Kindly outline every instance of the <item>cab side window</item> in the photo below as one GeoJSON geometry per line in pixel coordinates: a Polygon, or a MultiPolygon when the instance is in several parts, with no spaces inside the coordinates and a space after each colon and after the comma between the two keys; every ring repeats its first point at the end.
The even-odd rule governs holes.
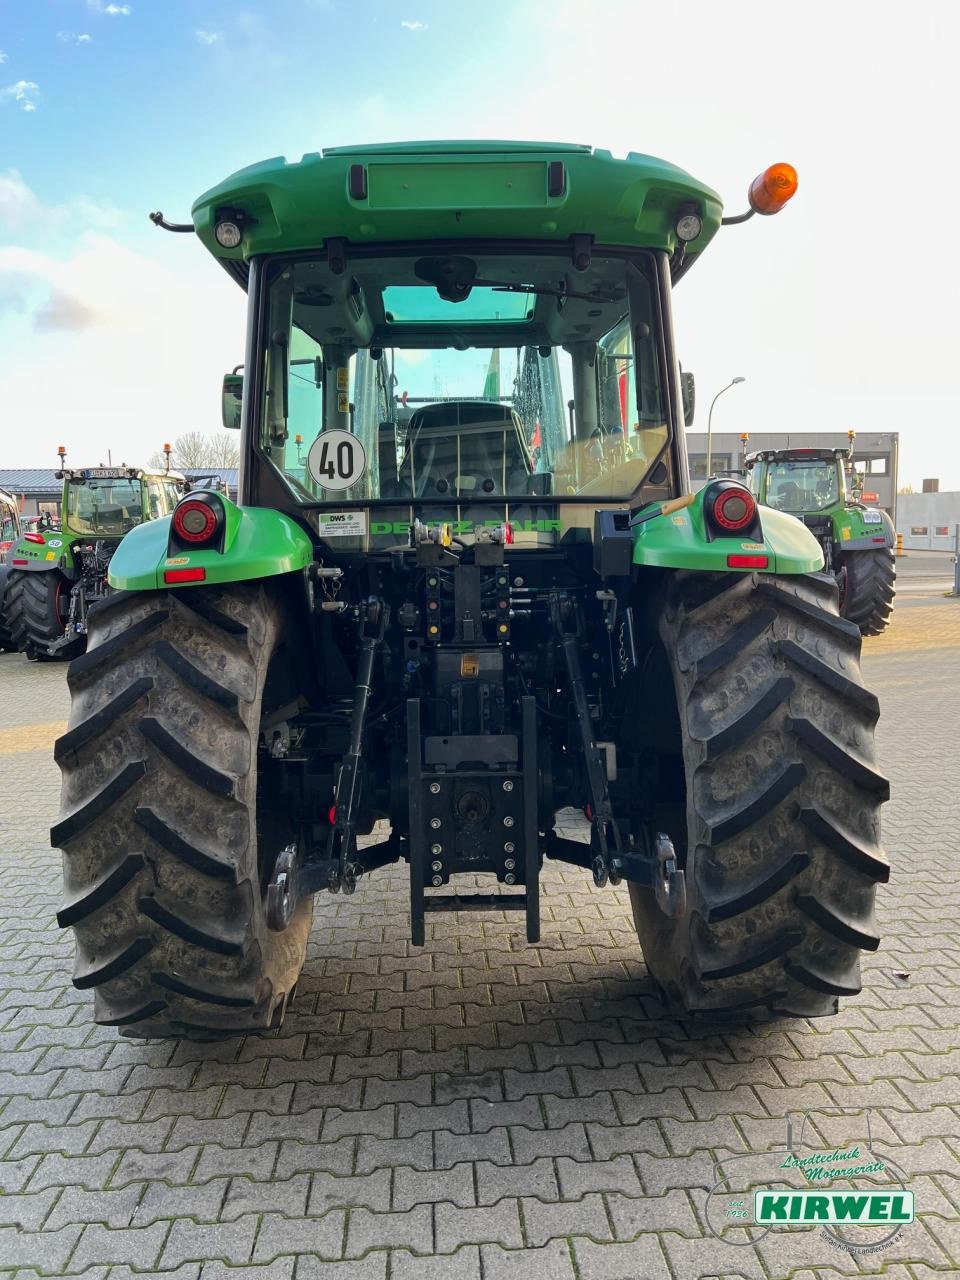
{"type": "Polygon", "coordinates": [[[145,483],[147,506],[147,516],[151,519],[158,518],[169,513],[166,502],[166,496],[160,482],[150,480],[145,483]]]}

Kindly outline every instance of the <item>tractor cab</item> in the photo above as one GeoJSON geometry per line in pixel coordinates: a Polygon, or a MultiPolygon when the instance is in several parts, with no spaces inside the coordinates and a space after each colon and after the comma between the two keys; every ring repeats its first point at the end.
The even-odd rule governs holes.
{"type": "Polygon", "coordinates": [[[847,501],[846,473],[847,449],[811,449],[764,450],[752,454],[745,460],[751,489],[761,504],[798,516],[823,512],[847,501]]]}
{"type": "Polygon", "coordinates": [[[75,469],[63,468],[56,476],[64,481],[62,512],[63,533],[81,538],[119,539],[147,519],[154,519],[170,514],[185,489],[185,478],[176,472],[153,472],[131,467],[122,466],[75,469]]]}

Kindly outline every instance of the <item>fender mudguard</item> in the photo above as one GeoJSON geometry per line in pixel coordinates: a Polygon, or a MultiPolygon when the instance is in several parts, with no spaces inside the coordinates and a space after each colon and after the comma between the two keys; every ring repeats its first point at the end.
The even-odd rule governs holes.
{"type": "Polygon", "coordinates": [[[43,542],[28,541],[23,534],[11,545],[6,558],[6,569],[24,572],[44,572],[58,569],[69,578],[75,578],[77,573],[71,548],[72,538],[59,530],[45,530],[40,533],[43,542]]]}
{"type": "Polygon", "coordinates": [[[152,520],[137,527],[125,536],[110,561],[108,580],[112,588],[127,591],[143,591],[227,583],[271,577],[302,569],[312,562],[315,553],[310,537],[293,519],[270,508],[241,507],[222,497],[225,516],[223,548],[170,549],[170,517],[152,520]],[[168,570],[203,570],[191,581],[167,581],[164,575],[168,570]]]}
{"type": "Polygon", "coordinates": [[[825,565],[822,550],[814,535],[795,517],[764,506],[758,507],[762,539],[752,540],[739,535],[724,536],[708,535],[703,508],[703,490],[682,505],[676,502],[663,504],[667,510],[634,526],[633,564],[642,566],[715,572],[763,572],[781,574],[799,574],[821,571],[825,565]],[[728,556],[742,556],[767,561],[766,565],[738,566],[728,564],[728,556]]]}

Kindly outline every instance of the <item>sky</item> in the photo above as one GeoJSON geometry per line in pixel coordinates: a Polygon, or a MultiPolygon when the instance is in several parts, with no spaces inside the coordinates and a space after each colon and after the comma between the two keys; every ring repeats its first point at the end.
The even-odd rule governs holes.
{"type": "Polygon", "coordinates": [[[548,139],[661,155],[721,193],[728,215],[745,210],[748,182],[771,162],[789,160],[800,172],[799,194],[780,215],[724,229],[676,290],[674,309],[681,363],[697,375],[697,430],[704,430],[710,397],[736,375],[747,379],[717,402],[715,431],[809,431],[901,432],[901,485],[939,476],[942,489],[960,489],[960,376],[958,372],[960,273],[951,243],[960,202],[955,90],[960,8],[947,0],[799,2],[602,0],[486,0],[482,6],[432,0],[0,0],[0,466],[52,466],[61,442],[77,465],[105,457],[137,463],[182,431],[218,428],[220,375],[242,361],[245,297],[193,238],[158,232],[146,218],[151,209],[185,222],[194,198],[237,168],[274,155],[293,159],[326,146],[440,137],[548,139]]]}

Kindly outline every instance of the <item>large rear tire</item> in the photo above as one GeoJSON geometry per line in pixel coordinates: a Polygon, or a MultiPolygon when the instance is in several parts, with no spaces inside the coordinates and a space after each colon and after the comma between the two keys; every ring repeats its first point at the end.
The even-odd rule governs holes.
{"type": "Polygon", "coordinates": [[[67,621],[71,583],[58,569],[43,572],[11,570],[7,580],[4,608],[5,619],[14,646],[21,651],[31,660],[69,659],[83,652],[84,638],[79,638],[52,655],[47,652],[49,645],[63,636],[67,621]]]}
{"type": "Polygon", "coordinates": [[[835,584],[824,575],[793,577],[676,574],[658,621],[660,644],[650,666],[651,679],[674,684],[678,724],[664,726],[663,739],[681,753],[686,802],[675,810],[680,830],[670,831],[686,870],[688,906],[683,918],[667,918],[649,890],[630,885],[635,921],[648,968],[669,1003],[681,1013],[719,1018],[763,1013],[814,1016],[836,1013],[839,997],[860,991],[860,952],[880,945],[874,918],[875,885],[889,878],[889,865],[879,845],[881,804],[889,795],[888,782],[876,771],[873,739],[879,704],[862,683],[859,661],[861,638],[856,626],[838,616],[835,584]]]}
{"type": "Polygon", "coordinates": [[[841,564],[845,579],[842,593],[841,614],[859,627],[864,636],[879,635],[891,621],[896,589],[896,563],[894,553],[888,546],[874,550],[856,551],[844,554],[841,564]]]}
{"type": "Polygon", "coordinates": [[[302,969],[312,913],[312,899],[302,901],[288,929],[278,934],[266,929],[264,885],[278,852],[295,835],[294,819],[275,788],[258,788],[258,743],[265,688],[285,687],[275,671],[285,663],[284,636],[293,634],[278,591],[256,583],[172,593],[115,593],[89,610],[89,651],[72,663],[67,676],[72,699],[69,727],[54,748],[63,775],[61,815],[50,837],[64,852],[65,901],[57,921],[74,929],[77,951],[74,984],[94,991],[94,1020],[135,1036],[230,1034],[267,1028],[280,1019],[302,969]]]}

